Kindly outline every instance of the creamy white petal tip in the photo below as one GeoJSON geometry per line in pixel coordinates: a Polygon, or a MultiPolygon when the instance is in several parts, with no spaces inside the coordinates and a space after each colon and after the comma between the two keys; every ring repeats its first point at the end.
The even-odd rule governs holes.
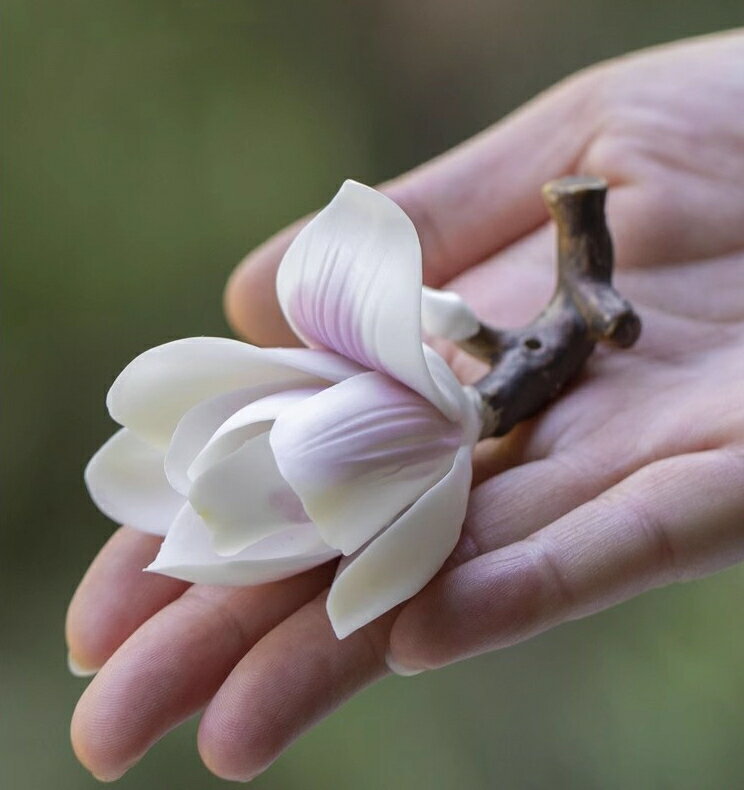
{"type": "Polygon", "coordinates": [[[327,546],[319,537],[316,530],[310,525],[293,526],[260,540],[234,556],[224,557],[214,551],[211,531],[188,503],[176,518],[155,560],[146,570],[201,584],[238,586],[262,584],[283,579],[314,567],[336,557],[339,553],[327,546]]]}
{"type": "Polygon", "coordinates": [[[423,286],[422,291],[422,313],[421,317],[423,330],[430,335],[447,339],[457,342],[470,338],[477,334],[481,324],[471,309],[458,294],[450,291],[442,291],[423,286]]]}
{"type": "Polygon", "coordinates": [[[169,485],[164,469],[164,457],[162,451],[144,442],[127,429],[121,429],[102,446],[89,462],[84,473],[84,477],[90,496],[99,509],[115,522],[128,525],[146,532],[165,535],[173,519],[183,505],[184,498],[169,485]]]}
{"type": "Polygon", "coordinates": [[[388,528],[347,562],[340,565],[326,602],[326,608],[335,633],[342,639],[417,593],[433,578],[457,543],[465,515],[472,474],[470,448],[462,447],[458,452],[451,470],[435,485],[423,495],[388,528]]]}

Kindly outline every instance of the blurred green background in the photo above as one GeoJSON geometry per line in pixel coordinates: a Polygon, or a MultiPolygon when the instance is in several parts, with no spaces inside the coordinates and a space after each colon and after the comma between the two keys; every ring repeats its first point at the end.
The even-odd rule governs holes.
{"type": "MultiPolygon", "coordinates": [[[[120,368],[142,349],[181,336],[227,333],[220,305],[223,282],[243,254],[288,221],[324,203],[346,176],[374,184],[426,159],[496,120],[544,87],[583,65],[646,45],[736,25],[742,21],[741,0],[696,2],[497,0],[384,0],[371,3],[225,0],[2,0],[2,306],[4,370],[2,527],[0,531],[0,787],[4,790],[76,789],[96,786],[68,748],[67,721],[84,682],[67,675],[62,627],[66,604],[85,567],[112,529],[90,504],[80,479],[84,462],[113,429],[104,412],[104,392],[120,368]]],[[[296,744],[255,786],[280,789],[629,788],[732,788],[744,786],[744,636],[741,613],[744,573],[737,569],[703,582],[657,592],[587,621],[571,624],[523,645],[416,679],[391,679],[369,690],[296,744]]],[[[223,787],[197,761],[193,722],[169,736],[119,783],[124,789],[223,787]]]]}

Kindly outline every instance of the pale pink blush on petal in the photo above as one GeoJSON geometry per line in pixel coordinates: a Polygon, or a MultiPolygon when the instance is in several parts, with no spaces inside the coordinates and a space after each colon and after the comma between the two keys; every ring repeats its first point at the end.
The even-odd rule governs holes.
{"type": "Polygon", "coordinates": [[[437,386],[428,368],[422,347],[421,320],[422,283],[421,250],[415,228],[403,211],[391,200],[372,189],[348,180],[330,204],[302,229],[285,254],[277,274],[277,296],[289,323],[308,345],[330,349],[367,367],[386,373],[422,395],[452,420],[460,419],[458,404],[437,386]]]}
{"type": "Polygon", "coordinates": [[[440,479],[451,466],[463,436],[461,426],[450,422],[431,404],[416,393],[381,373],[369,372],[342,382],[280,413],[271,431],[270,440],[278,468],[300,499],[325,541],[346,554],[355,551],[440,479]]]}
{"type": "Polygon", "coordinates": [[[213,533],[213,547],[216,553],[226,557],[233,556],[260,540],[291,526],[284,514],[273,505],[283,490],[291,490],[289,485],[279,472],[270,446],[268,433],[263,433],[250,439],[234,452],[211,466],[193,482],[188,500],[213,533]]]}
{"type": "Polygon", "coordinates": [[[343,287],[343,276],[335,275],[331,266],[325,289],[302,287],[292,296],[291,307],[297,329],[315,345],[330,349],[348,358],[353,359],[369,370],[380,370],[388,373],[372,346],[366,348],[358,316],[364,296],[363,283],[359,283],[359,289],[353,292],[343,287]]]}
{"type": "Polygon", "coordinates": [[[269,494],[269,504],[285,519],[287,523],[305,524],[311,522],[299,498],[294,492],[287,488],[283,488],[275,490],[269,494]]]}

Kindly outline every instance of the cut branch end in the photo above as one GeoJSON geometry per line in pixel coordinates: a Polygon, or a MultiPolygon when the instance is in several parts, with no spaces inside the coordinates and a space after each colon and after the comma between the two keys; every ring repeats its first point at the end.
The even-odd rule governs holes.
{"type": "Polygon", "coordinates": [[[501,330],[482,324],[477,334],[459,344],[463,349],[489,362],[494,368],[475,385],[489,412],[489,435],[502,436],[519,422],[533,416],[558,395],[570,380],[578,374],[597,342],[605,342],[621,348],[631,347],[641,334],[641,321],[631,305],[612,286],[613,256],[612,242],[605,218],[606,181],[595,177],[573,176],[551,181],[542,188],[543,196],[558,231],[558,274],[556,291],[546,309],[529,325],[517,330],[501,330]]]}

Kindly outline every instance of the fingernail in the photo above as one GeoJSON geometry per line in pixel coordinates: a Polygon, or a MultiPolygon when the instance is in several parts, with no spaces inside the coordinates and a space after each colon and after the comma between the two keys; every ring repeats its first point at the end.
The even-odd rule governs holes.
{"type": "Polygon", "coordinates": [[[94,778],[100,782],[105,783],[109,783],[114,782],[121,778],[128,771],[131,766],[128,766],[120,771],[105,774],[92,772],[91,773],[94,778]]]}
{"type": "Polygon", "coordinates": [[[94,668],[86,667],[77,662],[70,652],[68,652],[67,661],[69,670],[72,675],[76,677],[90,677],[96,674],[99,668],[94,668]]]}
{"type": "Polygon", "coordinates": [[[116,781],[122,777],[124,774],[99,775],[92,772],[92,776],[98,781],[102,783],[110,783],[116,781]]]}
{"type": "Polygon", "coordinates": [[[405,677],[417,675],[425,671],[424,668],[414,668],[408,667],[398,662],[392,655],[391,651],[389,649],[386,654],[385,660],[388,667],[394,674],[405,677]]]}

